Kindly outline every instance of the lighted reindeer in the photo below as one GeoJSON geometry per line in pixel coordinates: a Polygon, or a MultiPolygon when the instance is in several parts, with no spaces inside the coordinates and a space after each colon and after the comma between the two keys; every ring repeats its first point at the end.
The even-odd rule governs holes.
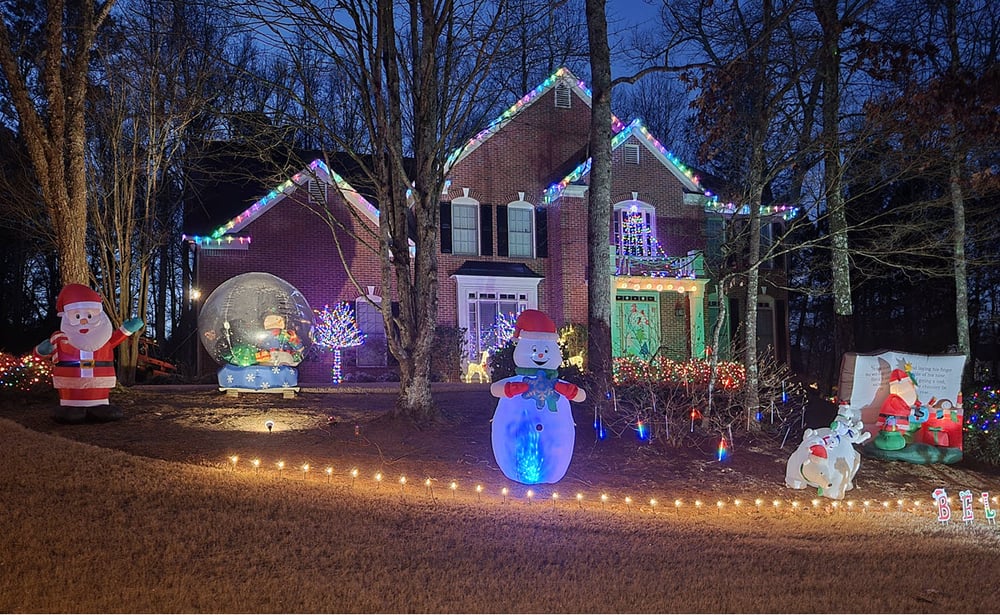
{"type": "Polygon", "coordinates": [[[488,369],[488,365],[489,351],[483,349],[479,363],[469,363],[466,369],[465,381],[470,384],[474,375],[479,383],[486,382],[490,382],[490,375],[488,369]]]}

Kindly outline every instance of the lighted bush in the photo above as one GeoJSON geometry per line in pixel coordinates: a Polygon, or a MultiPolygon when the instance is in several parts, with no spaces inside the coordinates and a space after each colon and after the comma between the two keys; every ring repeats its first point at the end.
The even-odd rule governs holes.
{"type": "Polygon", "coordinates": [[[971,459],[991,465],[1000,465],[1000,416],[998,412],[1000,408],[1000,389],[993,387],[984,387],[964,399],[964,415],[963,454],[971,459]]]}
{"type": "Polygon", "coordinates": [[[36,392],[52,390],[51,365],[48,361],[35,359],[30,353],[19,358],[9,353],[0,352],[0,390],[9,391],[36,392]]]}
{"type": "Polygon", "coordinates": [[[750,427],[758,434],[786,434],[790,430],[801,429],[801,417],[805,404],[805,392],[795,381],[786,365],[767,360],[759,362],[758,397],[760,407],[749,411],[745,402],[746,369],[740,362],[719,361],[713,391],[708,390],[712,367],[706,359],[679,361],[656,356],[648,362],[632,357],[614,359],[614,389],[595,429],[620,436],[632,431],[640,440],[662,440],[674,446],[688,438],[703,439],[705,435],[727,436],[750,427]]]}
{"type": "MultiPolygon", "coordinates": [[[[695,359],[684,361],[676,361],[658,356],[649,361],[633,357],[624,357],[613,359],[613,378],[616,386],[628,386],[652,381],[666,385],[682,385],[687,387],[708,385],[711,373],[711,366],[707,360],[695,359]]],[[[719,361],[716,388],[725,391],[735,391],[742,388],[746,378],[746,373],[743,365],[735,362],[719,361]]]]}

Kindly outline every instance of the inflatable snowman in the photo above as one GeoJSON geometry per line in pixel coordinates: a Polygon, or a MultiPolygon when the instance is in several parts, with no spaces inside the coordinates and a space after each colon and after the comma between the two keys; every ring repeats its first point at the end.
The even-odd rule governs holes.
{"type": "Polygon", "coordinates": [[[556,483],[565,475],[572,457],[575,440],[575,427],[569,402],[580,402],[586,399],[585,391],[568,382],[559,380],[557,370],[562,361],[555,324],[546,314],[538,310],[528,309],[520,314],[515,323],[514,337],[516,341],[513,356],[517,375],[491,384],[491,392],[499,400],[492,422],[492,447],[498,465],[509,479],[525,484],[556,483]]]}

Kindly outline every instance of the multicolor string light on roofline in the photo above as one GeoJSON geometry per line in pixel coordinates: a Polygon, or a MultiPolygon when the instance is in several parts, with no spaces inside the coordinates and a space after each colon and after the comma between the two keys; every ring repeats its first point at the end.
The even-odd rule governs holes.
{"type": "MultiPolygon", "coordinates": [[[[706,205],[705,210],[710,213],[717,213],[727,215],[739,215],[746,216],[750,214],[750,210],[749,205],[738,206],[733,203],[722,203],[716,200],[706,205]]],[[[784,204],[785,205],[763,206],[759,207],[759,212],[762,217],[778,216],[787,221],[792,219],[797,215],[799,208],[795,206],[784,204]]]]}
{"type": "Polygon", "coordinates": [[[248,208],[213,231],[208,236],[182,235],[183,240],[205,247],[221,246],[237,242],[249,245],[251,238],[247,236],[239,236],[233,235],[273,206],[296,188],[312,178],[322,181],[332,181],[348,202],[353,204],[373,221],[378,221],[379,210],[362,196],[343,177],[330,169],[322,159],[315,159],[308,166],[308,170],[300,171],[271,191],[248,208]]]}
{"type": "MultiPolygon", "coordinates": [[[[934,514],[938,522],[945,522],[950,519],[950,509],[947,519],[941,515],[945,508],[954,505],[954,500],[946,494],[944,489],[937,489],[930,495],[928,500],[900,498],[893,499],[830,500],[818,498],[789,499],[758,496],[753,498],[697,496],[671,499],[656,496],[637,498],[623,490],[616,490],[626,495],[612,497],[608,490],[600,491],[597,497],[578,490],[567,502],[566,508],[584,508],[585,503],[598,502],[600,511],[620,510],[656,515],[661,511],[672,509],[677,513],[701,514],[712,510],[716,512],[793,514],[811,512],[816,514],[894,512],[934,514]],[[661,507],[659,502],[673,502],[661,507]]],[[[351,491],[361,487],[377,492],[386,478],[384,471],[364,472],[357,466],[338,471],[332,466],[327,466],[315,483],[345,483],[351,491]],[[364,477],[370,477],[374,484],[373,488],[364,477]]],[[[461,485],[454,479],[446,483],[451,493],[449,500],[456,500],[461,492],[463,499],[474,499],[476,503],[484,503],[484,495],[491,496],[483,484],[461,485]]],[[[528,507],[536,497],[547,497],[535,490],[548,488],[552,490],[548,497],[554,509],[561,497],[557,485],[524,485],[523,500],[528,507]]],[[[996,528],[995,513],[999,499],[985,491],[978,491],[983,509],[981,515],[989,526],[996,528]]],[[[963,490],[960,502],[963,510],[962,520],[968,525],[975,519],[971,498],[963,490]]],[[[516,494],[506,485],[499,490],[500,501],[503,505],[518,501],[516,494]]],[[[434,494],[433,487],[439,480],[428,476],[422,482],[426,489],[425,497],[437,502],[440,498],[434,494]]],[[[259,469],[272,467],[257,457],[248,461],[253,477],[265,474],[259,469]]],[[[223,468],[234,472],[239,470],[240,455],[229,455],[222,464],[223,468]]],[[[306,462],[298,466],[302,477],[295,482],[309,482],[310,463],[306,462]]],[[[273,464],[277,478],[282,479],[286,461],[280,460],[273,464]]],[[[406,498],[405,485],[410,482],[406,475],[400,475],[397,482],[401,486],[399,493],[406,498]]]]}
{"type": "MultiPolygon", "coordinates": [[[[449,168],[464,155],[469,153],[498,131],[505,125],[517,114],[551,88],[562,78],[576,78],[567,68],[562,67],[521,98],[491,122],[464,145],[456,150],[448,157],[446,167],[449,168]]],[[[585,94],[588,100],[592,99],[592,93],[582,80],[576,79],[575,86],[585,94]]],[[[612,133],[618,132],[624,127],[624,123],[612,114],[612,133]]]]}
{"type": "MultiPolygon", "coordinates": [[[[702,186],[699,179],[692,170],[673,154],[667,150],[659,140],[653,137],[641,120],[637,118],[620,130],[614,131],[611,146],[613,150],[630,137],[634,135],[642,139],[652,146],[663,156],[687,179],[707,196],[714,199],[714,195],[702,186]]],[[[588,173],[591,167],[592,160],[588,158],[566,176],[545,190],[542,199],[544,203],[550,203],[556,200],[565,191],[566,187],[580,179],[588,173]]]]}

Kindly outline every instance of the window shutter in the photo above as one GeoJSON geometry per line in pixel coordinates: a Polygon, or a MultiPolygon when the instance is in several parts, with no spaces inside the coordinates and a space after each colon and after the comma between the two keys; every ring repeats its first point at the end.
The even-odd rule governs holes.
{"type": "Polygon", "coordinates": [[[503,256],[505,257],[509,255],[508,246],[508,207],[505,205],[497,205],[497,218],[496,222],[497,232],[497,256],[503,256]]]}
{"type": "MultiPolygon", "coordinates": [[[[781,252],[781,247],[778,240],[780,238],[783,231],[783,226],[779,223],[771,223],[771,243],[774,247],[776,252],[781,252]]],[[[787,255],[783,253],[774,257],[774,268],[781,270],[787,270],[787,255]]]]}
{"type": "Polygon", "coordinates": [[[452,254],[452,235],[451,212],[451,204],[448,202],[440,202],[440,223],[439,227],[440,233],[441,254],[452,254]]]}
{"type": "Polygon", "coordinates": [[[535,229],[536,245],[535,256],[539,258],[547,258],[547,210],[541,207],[535,208],[535,229]]]}
{"type": "Polygon", "coordinates": [[[788,347],[786,305],[785,301],[778,298],[775,302],[775,348],[776,358],[779,363],[787,363],[787,351],[788,347]]]}
{"type": "Polygon", "coordinates": [[[493,256],[493,248],[492,235],[493,231],[492,216],[492,205],[488,203],[482,203],[480,206],[480,251],[481,255],[489,256],[493,256]]]}

